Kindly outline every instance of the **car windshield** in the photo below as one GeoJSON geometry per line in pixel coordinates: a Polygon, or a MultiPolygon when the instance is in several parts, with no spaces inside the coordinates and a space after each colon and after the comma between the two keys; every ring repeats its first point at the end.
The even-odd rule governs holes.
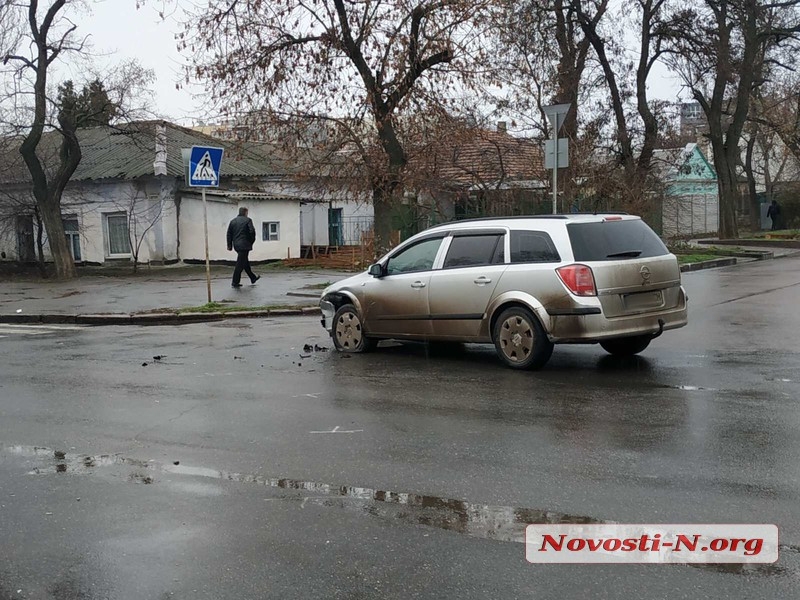
{"type": "Polygon", "coordinates": [[[630,258],[644,258],[667,255],[669,251],[661,240],[645,222],[639,219],[620,220],[585,223],[572,223],[567,226],[575,261],[587,261],[622,260],[630,258]]]}

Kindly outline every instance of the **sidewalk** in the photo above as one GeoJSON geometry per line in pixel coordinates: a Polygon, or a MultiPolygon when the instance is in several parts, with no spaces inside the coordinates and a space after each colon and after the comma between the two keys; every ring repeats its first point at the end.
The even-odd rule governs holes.
{"type": "MultiPolygon", "coordinates": [[[[262,277],[255,286],[244,279],[242,288],[234,289],[230,286],[232,267],[212,267],[212,301],[220,304],[221,309],[192,312],[185,309],[204,306],[208,300],[204,266],[175,265],[170,267],[154,267],[135,275],[127,272],[95,270],[84,271],[77,279],[64,282],[44,280],[30,277],[6,277],[0,280],[0,323],[153,324],[210,321],[226,318],[287,316],[319,313],[318,302],[323,286],[352,275],[346,272],[325,270],[255,269],[262,277]]],[[[736,259],[721,258],[682,267],[682,272],[733,264],[736,259]]],[[[777,258],[800,255],[798,249],[748,246],[747,250],[768,250],[777,258]]],[[[693,240],[691,244],[699,248],[708,247],[693,240]]],[[[742,263],[755,258],[740,259],[742,263]]]]}
{"type": "Polygon", "coordinates": [[[717,238],[701,238],[697,239],[689,240],[689,244],[694,247],[707,249],[712,246],[716,246],[721,248],[732,247],[740,248],[746,251],[769,252],[773,254],[772,258],[783,258],[791,256],[800,255],[800,249],[791,247],[783,247],[777,244],[771,244],[767,243],[759,244],[750,240],[720,240],[717,238]]]}
{"type": "MultiPolygon", "coordinates": [[[[152,268],[138,275],[107,276],[95,274],[83,275],[74,280],[63,282],[10,277],[0,282],[0,322],[129,322],[132,314],[135,322],[153,322],[175,320],[178,309],[203,306],[208,301],[204,266],[177,266],[152,268]]],[[[323,284],[331,283],[352,274],[338,271],[312,270],[260,270],[261,278],[254,286],[244,277],[242,288],[231,288],[232,267],[212,267],[212,301],[225,305],[226,311],[238,308],[262,307],[253,317],[269,314],[298,314],[316,312],[323,284]]],[[[222,317],[222,313],[190,313],[179,320],[211,320],[222,317]]]]}

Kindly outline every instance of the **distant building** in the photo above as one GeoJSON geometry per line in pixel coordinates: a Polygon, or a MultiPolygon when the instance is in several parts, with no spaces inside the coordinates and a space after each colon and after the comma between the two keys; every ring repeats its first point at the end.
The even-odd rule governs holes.
{"type": "Polygon", "coordinates": [[[662,205],[662,236],[667,237],[685,237],[713,233],[718,230],[719,208],[719,198],[716,172],[697,143],[689,143],[684,148],[655,150],[653,164],[666,186],[666,196],[662,205]]]}
{"type": "Polygon", "coordinates": [[[698,137],[707,132],[708,128],[706,116],[699,102],[694,101],[692,102],[686,102],[681,104],[680,113],[680,133],[681,139],[687,143],[697,141],[698,137]]]}
{"type": "Polygon", "coordinates": [[[532,140],[513,136],[508,133],[506,123],[501,121],[495,130],[476,128],[466,128],[451,139],[447,139],[422,157],[417,158],[412,167],[417,175],[424,173],[415,183],[415,192],[419,204],[429,210],[423,226],[460,218],[544,213],[551,212],[548,178],[543,165],[543,154],[541,146],[532,140]]]}
{"type": "MultiPolygon", "coordinates": [[[[129,262],[138,256],[138,263],[194,262],[205,260],[203,209],[200,190],[186,186],[182,149],[194,146],[217,146],[225,148],[219,187],[207,191],[210,260],[227,262],[234,258],[226,247],[226,226],[240,206],[247,206],[257,229],[257,240],[250,258],[255,261],[300,257],[303,243],[329,244],[328,216],[332,213],[338,218],[358,211],[367,212],[371,223],[371,205],[355,201],[350,193],[333,183],[326,188],[327,181],[301,182],[268,146],[224,141],[164,121],[143,121],[115,127],[86,128],[78,131],[83,158],[62,196],[62,218],[75,262],[95,264],[129,262]]],[[[2,140],[5,169],[0,176],[0,257],[23,262],[35,260],[35,220],[29,175],[18,152],[19,139],[2,140]]],[[[59,135],[53,131],[45,135],[40,151],[53,157],[59,143],[59,135]]]]}

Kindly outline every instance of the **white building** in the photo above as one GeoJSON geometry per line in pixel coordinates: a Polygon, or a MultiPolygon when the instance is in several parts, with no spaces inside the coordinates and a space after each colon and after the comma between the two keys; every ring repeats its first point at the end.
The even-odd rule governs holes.
{"type": "MultiPolygon", "coordinates": [[[[205,261],[203,202],[200,189],[186,187],[182,149],[194,146],[225,147],[220,176],[220,187],[206,190],[210,257],[211,261],[234,261],[236,256],[226,250],[226,227],[241,206],[247,206],[258,234],[250,259],[257,262],[301,256],[301,244],[327,245],[345,242],[329,224],[356,216],[372,222],[372,205],[354,200],[346,192],[325,188],[326,181],[300,183],[275,157],[268,154],[263,147],[216,139],[169,123],[152,121],[129,124],[122,128],[95,127],[78,131],[83,157],[62,198],[62,217],[76,262],[95,264],[133,261],[158,264],[205,261]]],[[[4,154],[12,165],[0,178],[0,260],[34,261],[36,256],[36,224],[28,174],[13,143],[4,154]]],[[[57,145],[57,135],[51,133],[42,143],[57,145]]],[[[45,240],[44,251],[47,258],[48,248],[45,240]]]]}

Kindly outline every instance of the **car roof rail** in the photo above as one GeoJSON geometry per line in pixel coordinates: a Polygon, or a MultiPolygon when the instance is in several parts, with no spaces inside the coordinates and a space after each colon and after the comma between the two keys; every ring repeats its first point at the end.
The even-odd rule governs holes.
{"type": "Polygon", "coordinates": [[[596,212],[591,212],[577,213],[580,214],[605,215],[630,215],[630,213],[622,211],[608,211],[598,212],[594,211],[596,212]]]}
{"type": "Polygon", "coordinates": [[[504,216],[482,217],[466,219],[456,219],[443,223],[437,224],[436,227],[446,225],[450,225],[454,224],[504,220],[529,219],[558,219],[563,220],[568,219],[568,215],[560,214],[544,214],[542,215],[526,215],[504,216]]]}

